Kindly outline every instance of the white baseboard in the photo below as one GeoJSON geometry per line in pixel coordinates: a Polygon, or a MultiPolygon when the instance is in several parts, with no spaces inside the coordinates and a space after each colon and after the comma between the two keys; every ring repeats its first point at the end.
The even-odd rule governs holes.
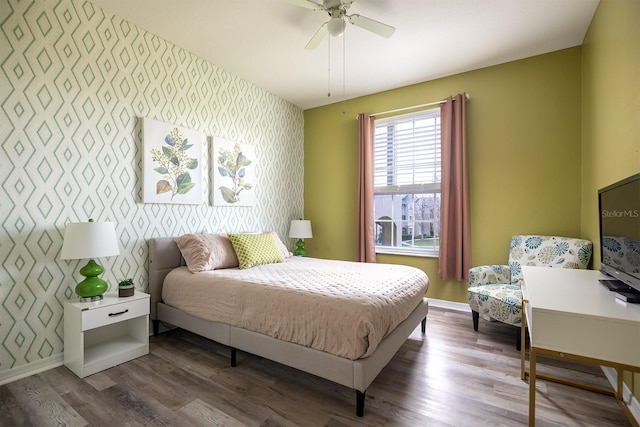
{"type": "MultiPolygon", "coordinates": [[[[56,355],[43,359],[3,371],[0,371],[0,386],[38,373],[64,365],[64,354],[61,353],[56,355]]],[[[164,332],[171,329],[162,323],[160,325],[160,332],[164,332]]],[[[149,331],[150,337],[152,334],[152,327],[150,322],[149,331]]]]}
{"type": "MultiPolygon", "coordinates": [[[[629,410],[637,423],[640,424],[640,404],[631,391],[627,385],[623,383],[623,399],[626,403],[629,410]]],[[[602,366],[601,367],[606,377],[615,391],[617,384],[617,373],[615,369],[610,367],[602,366]]]]}
{"type": "Polygon", "coordinates": [[[0,386],[29,376],[63,365],[63,353],[43,359],[0,372],[0,386]]]}
{"type": "Polygon", "coordinates": [[[456,302],[445,300],[429,298],[428,299],[429,306],[459,311],[469,312],[471,311],[468,303],[456,302]]]}

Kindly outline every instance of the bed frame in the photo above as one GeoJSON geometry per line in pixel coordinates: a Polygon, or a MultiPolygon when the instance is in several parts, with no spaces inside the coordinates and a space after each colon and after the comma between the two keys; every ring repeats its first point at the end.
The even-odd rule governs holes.
{"type": "Polygon", "coordinates": [[[219,323],[201,319],[163,303],[162,298],[162,288],[165,277],[172,269],[186,265],[181,253],[172,237],[149,239],[149,290],[151,302],[150,314],[153,324],[153,334],[158,335],[159,322],[164,322],[218,342],[231,348],[231,366],[236,366],[236,349],[251,353],[323,378],[356,390],[356,413],[359,418],[363,416],[366,389],[391,359],[420,322],[422,333],[425,334],[428,303],[426,297],[403,322],[383,340],[373,354],[366,358],[352,360],[270,337],[266,335],[219,323]]]}

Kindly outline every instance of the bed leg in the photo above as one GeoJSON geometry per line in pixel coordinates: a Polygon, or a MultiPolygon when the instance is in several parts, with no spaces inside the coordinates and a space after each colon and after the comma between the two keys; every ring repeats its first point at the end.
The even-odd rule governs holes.
{"type": "Polygon", "coordinates": [[[358,390],[356,390],[356,415],[359,417],[363,417],[364,412],[365,396],[366,390],[365,392],[361,392],[358,390]]]}
{"type": "Polygon", "coordinates": [[[236,349],[232,347],[231,350],[231,367],[235,367],[236,365],[236,349]]]}
{"type": "Polygon", "coordinates": [[[155,319],[153,319],[152,322],[153,335],[156,336],[159,334],[159,320],[155,319]]]}
{"type": "Polygon", "coordinates": [[[424,335],[426,331],[426,319],[427,321],[426,317],[422,320],[421,325],[421,330],[424,335]]]}

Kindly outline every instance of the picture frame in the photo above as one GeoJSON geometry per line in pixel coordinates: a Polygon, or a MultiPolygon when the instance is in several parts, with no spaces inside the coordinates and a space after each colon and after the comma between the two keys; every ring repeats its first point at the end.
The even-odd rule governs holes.
{"type": "Polygon", "coordinates": [[[212,167],[212,182],[213,202],[214,206],[254,206],[256,202],[255,191],[255,168],[257,163],[253,146],[236,142],[221,137],[214,137],[211,163],[212,167]]]}
{"type": "Polygon", "coordinates": [[[147,118],[142,118],[143,157],[143,203],[189,204],[204,204],[203,154],[207,139],[205,133],[147,118]]]}

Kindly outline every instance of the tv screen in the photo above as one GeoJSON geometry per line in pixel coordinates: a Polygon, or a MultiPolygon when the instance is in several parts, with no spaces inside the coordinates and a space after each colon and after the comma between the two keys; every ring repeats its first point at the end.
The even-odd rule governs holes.
{"type": "Polygon", "coordinates": [[[599,190],[598,194],[600,219],[601,271],[610,276],[627,284],[640,291],[640,173],[599,190]]]}

